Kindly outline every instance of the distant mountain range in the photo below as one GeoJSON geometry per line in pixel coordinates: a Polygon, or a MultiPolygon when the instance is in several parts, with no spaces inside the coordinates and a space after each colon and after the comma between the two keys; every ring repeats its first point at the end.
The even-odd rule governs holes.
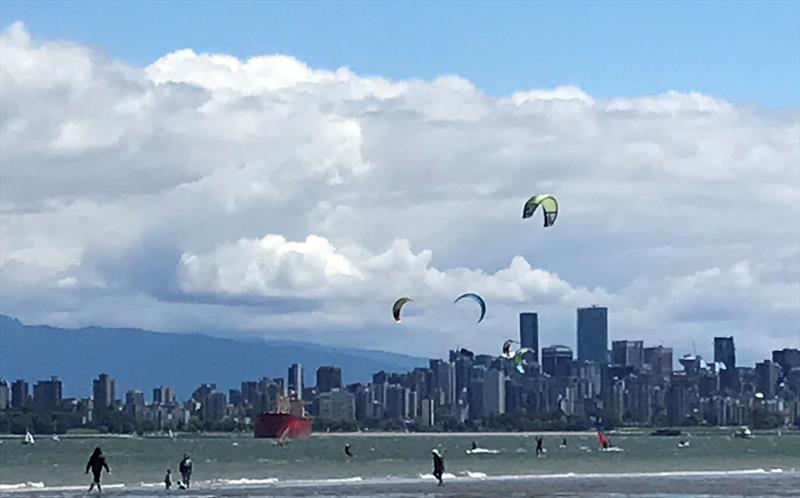
{"type": "Polygon", "coordinates": [[[381,370],[403,372],[428,363],[426,359],[378,351],[330,347],[302,342],[220,338],[205,335],[158,332],[136,329],[116,329],[97,327],[68,329],[37,325],[25,325],[11,317],[0,315],[0,377],[11,382],[20,377],[31,383],[56,375],[63,381],[64,397],[85,397],[91,393],[92,381],[101,372],[107,373],[117,380],[117,397],[122,398],[127,389],[142,389],[148,398],[153,387],[165,385],[176,389],[180,398],[187,398],[200,383],[216,383],[219,389],[238,388],[242,380],[257,380],[263,377],[286,377],[289,364],[297,362],[303,366],[305,384],[314,386],[316,369],[324,364],[342,367],[343,382],[348,383],[370,380],[373,373],[381,370]]]}

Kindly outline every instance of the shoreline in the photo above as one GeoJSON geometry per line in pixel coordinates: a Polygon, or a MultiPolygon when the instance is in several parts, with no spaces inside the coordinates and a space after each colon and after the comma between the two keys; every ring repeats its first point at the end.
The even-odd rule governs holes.
{"type": "MultiPolygon", "coordinates": [[[[475,432],[399,432],[387,431],[313,432],[310,438],[365,437],[434,437],[439,438],[462,437],[475,438],[498,437],[521,437],[528,438],[538,436],[551,437],[596,436],[596,430],[585,431],[497,431],[475,432]]],[[[739,427],[717,427],[679,428],[682,432],[681,436],[654,436],[650,434],[657,428],[645,428],[627,427],[606,431],[606,435],[619,436],[674,437],[709,436],[728,436],[739,427]]],[[[84,433],[49,434],[33,434],[36,439],[49,440],[54,436],[65,439],[167,439],[168,435],[160,432],[146,433],[141,435],[120,433],[84,433]]],[[[174,438],[251,438],[255,439],[252,432],[174,432],[174,438]]],[[[792,428],[779,430],[771,429],[753,430],[756,435],[780,435],[784,437],[800,436],[800,430],[792,428]]],[[[0,441],[6,440],[11,441],[23,439],[24,435],[16,434],[0,434],[0,441]]]]}
{"type": "MultiPolygon", "coordinates": [[[[535,491],[537,497],[570,495],[584,497],[609,495],[642,496],[657,494],[686,497],[700,495],[717,497],[742,496],[743,490],[747,496],[796,496],[793,491],[800,488],[800,471],[775,469],[751,469],[745,470],[672,471],[662,472],[533,474],[488,476],[479,473],[454,475],[445,473],[445,486],[436,486],[433,476],[424,473],[417,477],[321,479],[317,480],[235,479],[221,481],[200,481],[192,489],[182,492],[184,496],[251,496],[255,493],[276,497],[297,497],[313,495],[331,496],[426,496],[505,497],[535,491]]],[[[23,487],[12,489],[15,484],[3,484],[0,488],[0,496],[63,496],[65,492],[83,491],[84,486],[23,487]]],[[[115,496],[152,496],[159,483],[130,485],[107,482],[104,494],[115,496]]]]}

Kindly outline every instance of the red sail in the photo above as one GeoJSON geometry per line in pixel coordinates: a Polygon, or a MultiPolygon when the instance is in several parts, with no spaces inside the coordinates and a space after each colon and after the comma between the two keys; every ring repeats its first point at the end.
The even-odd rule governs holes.
{"type": "Polygon", "coordinates": [[[603,448],[607,448],[609,445],[609,443],[607,439],[602,433],[598,432],[597,434],[598,438],[598,442],[603,448]]]}

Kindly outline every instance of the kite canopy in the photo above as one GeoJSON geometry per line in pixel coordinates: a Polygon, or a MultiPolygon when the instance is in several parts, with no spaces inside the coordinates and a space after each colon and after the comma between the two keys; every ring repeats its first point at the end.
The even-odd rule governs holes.
{"type": "Polygon", "coordinates": [[[520,348],[514,353],[513,360],[517,370],[521,373],[525,373],[524,367],[527,363],[524,358],[526,354],[533,350],[529,348],[520,348]]]}
{"type": "Polygon", "coordinates": [[[514,355],[511,351],[511,345],[519,342],[509,339],[503,343],[502,350],[502,355],[506,358],[510,359],[514,357],[514,355]]]}
{"type": "Polygon", "coordinates": [[[393,306],[392,311],[394,319],[397,323],[401,323],[400,314],[401,310],[405,304],[409,302],[413,302],[413,299],[407,297],[403,297],[396,300],[393,306]]]}
{"type": "Polygon", "coordinates": [[[546,194],[539,194],[532,197],[526,202],[524,206],[522,218],[525,219],[532,217],[538,207],[541,205],[544,215],[544,227],[549,227],[555,224],[558,213],[558,202],[552,195],[546,194]]]}
{"type": "Polygon", "coordinates": [[[468,298],[476,302],[480,307],[480,316],[477,321],[479,324],[483,319],[486,312],[486,306],[485,302],[482,297],[474,293],[466,293],[461,295],[455,299],[454,304],[465,298],[468,298]]]}

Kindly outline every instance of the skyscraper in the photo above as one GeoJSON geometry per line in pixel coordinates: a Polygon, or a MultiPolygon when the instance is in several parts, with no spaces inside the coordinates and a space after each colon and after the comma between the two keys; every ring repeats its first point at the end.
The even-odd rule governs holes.
{"type": "Polygon", "coordinates": [[[724,363],[727,368],[720,372],[720,383],[723,390],[738,391],[738,377],[736,369],[736,356],[735,351],[734,338],[732,337],[714,337],[714,361],[724,363]]]}
{"type": "Polygon", "coordinates": [[[11,389],[11,406],[16,409],[20,409],[29,405],[29,386],[27,382],[21,379],[19,379],[13,383],[11,389]]]}
{"type": "Polygon", "coordinates": [[[775,396],[777,384],[780,377],[780,365],[769,360],[765,360],[759,363],[756,363],[755,370],[757,381],[756,390],[762,394],[769,399],[775,396]]]}
{"type": "Polygon", "coordinates": [[[644,362],[644,352],[643,341],[631,340],[620,340],[612,342],[612,362],[618,365],[633,367],[637,369],[641,369],[644,362]]]}
{"type": "Polygon", "coordinates": [[[569,347],[561,345],[554,345],[542,349],[542,355],[541,360],[543,372],[553,377],[566,377],[570,375],[570,368],[573,358],[573,351],[569,347]]]}
{"type": "Polygon", "coordinates": [[[153,389],[153,403],[156,405],[167,405],[171,406],[176,404],[176,395],[175,390],[165,386],[161,386],[153,389]]]}
{"type": "Polygon", "coordinates": [[[102,372],[93,382],[94,409],[97,414],[105,413],[112,405],[115,399],[115,380],[110,376],[102,372]]]}
{"type": "Polygon", "coordinates": [[[144,393],[140,390],[130,390],[125,393],[125,404],[126,408],[137,407],[135,408],[140,408],[145,406],[145,398],[144,393]]]}
{"type": "Polygon", "coordinates": [[[520,341],[521,347],[529,348],[533,350],[536,362],[539,363],[538,332],[538,314],[534,312],[524,312],[519,314],[519,325],[520,341]]]}
{"type": "Polygon", "coordinates": [[[662,385],[668,382],[672,372],[673,364],[673,352],[672,348],[659,346],[655,347],[644,348],[644,364],[648,366],[651,373],[657,385],[662,385]]]}
{"type": "Polygon", "coordinates": [[[484,379],[483,392],[484,398],[483,400],[484,416],[505,414],[506,397],[505,388],[506,377],[503,371],[491,369],[485,372],[484,379]]]}
{"type": "Polygon", "coordinates": [[[10,387],[5,380],[0,380],[0,410],[6,410],[10,405],[10,387]]]}
{"type": "Polygon", "coordinates": [[[322,366],[317,369],[316,375],[317,377],[317,383],[316,385],[318,393],[330,392],[333,389],[341,389],[342,385],[341,370],[340,368],[331,366],[322,366]]]}
{"type": "Polygon", "coordinates": [[[34,387],[34,408],[41,410],[54,410],[59,408],[62,398],[62,382],[54,376],[49,380],[38,381],[34,387]]]}
{"type": "Polygon", "coordinates": [[[577,311],[577,353],[579,361],[591,361],[603,364],[608,362],[608,337],[607,308],[603,307],[592,306],[588,308],[579,308],[577,311]]]}
{"type": "Polygon", "coordinates": [[[288,389],[296,393],[297,399],[302,399],[303,381],[303,377],[302,366],[298,363],[294,363],[289,367],[288,372],[288,389]]]}

